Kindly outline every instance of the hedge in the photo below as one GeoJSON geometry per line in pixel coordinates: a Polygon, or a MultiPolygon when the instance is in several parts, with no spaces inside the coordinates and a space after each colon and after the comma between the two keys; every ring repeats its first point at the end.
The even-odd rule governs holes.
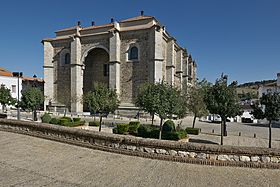
{"type": "Polygon", "coordinates": [[[53,124],[57,125],[58,123],[58,119],[56,118],[50,118],[52,119],[48,122],[51,124],[53,124]]]}
{"type": "Polygon", "coordinates": [[[99,127],[100,123],[99,121],[90,121],[89,124],[89,126],[92,126],[99,127]]]}
{"type": "Polygon", "coordinates": [[[169,140],[179,140],[187,137],[187,133],[184,131],[178,131],[176,132],[164,132],[162,135],[162,139],[169,140]]]}
{"type": "Polygon", "coordinates": [[[184,130],[188,133],[187,134],[199,135],[199,134],[201,130],[200,128],[191,128],[189,127],[184,130]]]}
{"type": "Polygon", "coordinates": [[[162,129],[162,131],[165,132],[174,132],[175,130],[175,124],[172,120],[168,120],[163,124],[162,129]]]}
{"type": "Polygon", "coordinates": [[[128,132],[132,134],[137,134],[138,130],[138,129],[140,126],[140,122],[138,121],[133,121],[128,123],[130,124],[128,125],[129,127],[128,132]]]}
{"type": "Polygon", "coordinates": [[[128,132],[129,126],[128,124],[118,124],[117,127],[117,133],[120,134],[126,134],[128,132]]]}
{"type": "Polygon", "coordinates": [[[73,122],[77,122],[81,121],[81,118],[73,118],[73,122]]]}
{"type": "Polygon", "coordinates": [[[49,123],[50,122],[52,118],[50,114],[48,113],[43,113],[45,114],[41,117],[42,123],[49,123]]]}
{"type": "Polygon", "coordinates": [[[138,136],[146,138],[158,138],[159,136],[160,129],[157,127],[150,125],[140,125],[140,127],[138,129],[138,136]]]}

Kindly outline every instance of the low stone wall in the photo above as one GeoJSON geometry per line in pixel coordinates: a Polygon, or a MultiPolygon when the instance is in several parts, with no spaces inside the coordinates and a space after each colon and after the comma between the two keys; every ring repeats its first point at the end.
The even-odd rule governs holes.
{"type": "Polygon", "coordinates": [[[278,149],[257,148],[249,147],[226,146],[202,144],[177,142],[164,140],[148,139],[124,135],[111,134],[107,133],[91,131],[48,124],[21,121],[2,119],[0,119],[0,130],[19,133],[57,141],[105,151],[149,158],[199,164],[225,166],[234,166],[260,168],[280,169],[280,150],[278,149]]]}

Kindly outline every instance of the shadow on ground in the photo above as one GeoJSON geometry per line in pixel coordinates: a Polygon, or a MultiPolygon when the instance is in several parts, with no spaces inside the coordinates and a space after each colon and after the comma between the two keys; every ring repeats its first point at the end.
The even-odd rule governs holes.
{"type": "Polygon", "coordinates": [[[196,143],[210,144],[214,144],[218,145],[218,143],[212,141],[200,139],[195,139],[191,138],[190,137],[189,142],[196,143]]]}
{"type": "MultiPolygon", "coordinates": [[[[268,126],[268,124],[253,123],[243,123],[243,125],[246,125],[256,127],[263,127],[267,128],[268,126]]],[[[272,128],[280,128],[280,124],[274,124],[276,123],[272,124],[272,128]]]]}

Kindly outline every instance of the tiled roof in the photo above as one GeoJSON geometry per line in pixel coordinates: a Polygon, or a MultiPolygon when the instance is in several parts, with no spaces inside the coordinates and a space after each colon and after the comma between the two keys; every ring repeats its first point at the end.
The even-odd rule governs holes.
{"type": "Polygon", "coordinates": [[[11,74],[13,73],[5,69],[0,67],[0,76],[7,76],[12,77],[13,75],[11,74]]]}
{"type": "Polygon", "coordinates": [[[23,79],[22,77],[23,81],[34,81],[43,82],[43,79],[39,78],[27,77],[23,77],[23,79]]]}
{"type": "Polygon", "coordinates": [[[57,32],[67,31],[76,29],[80,26],[75,26],[73,27],[67,28],[56,31],[57,32]]]}
{"type": "Polygon", "coordinates": [[[109,23],[111,24],[97,25],[99,26],[93,26],[81,29],[84,30],[94,29],[106,27],[113,26],[113,23],[109,23]]]}

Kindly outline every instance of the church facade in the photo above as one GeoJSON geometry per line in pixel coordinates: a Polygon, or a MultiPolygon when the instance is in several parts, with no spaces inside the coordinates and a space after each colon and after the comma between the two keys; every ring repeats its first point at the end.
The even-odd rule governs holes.
{"type": "Polygon", "coordinates": [[[93,23],[91,27],[82,27],[80,23],[76,26],[57,31],[55,37],[42,40],[44,47],[44,66],[45,94],[46,98],[45,105],[57,103],[64,105],[72,112],[80,113],[84,111],[83,103],[81,101],[82,95],[88,92],[92,89],[94,82],[100,82],[115,90],[119,96],[121,103],[120,107],[125,106],[132,106],[137,94],[140,85],[147,82],[155,83],[163,80],[170,84],[181,88],[184,81],[191,85],[196,79],[196,63],[187,52],[187,50],[179,46],[175,38],[168,33],[163,25],[152,16],[145,16],[142,11],[140,16],[120,21],[116,21],[111,18],[111,23],[97,26],[93,23]]]}

